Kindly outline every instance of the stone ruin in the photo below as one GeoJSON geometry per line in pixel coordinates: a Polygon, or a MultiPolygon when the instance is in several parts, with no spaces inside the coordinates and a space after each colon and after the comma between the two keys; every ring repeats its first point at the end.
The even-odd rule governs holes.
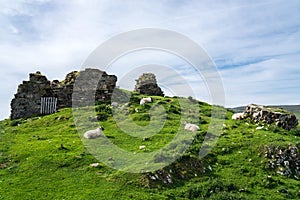
{"type": "Polygon", "coordinates": [[[140,94],[144,94],[158,96],[164,96],[164,94],[160,87],[157,84],[156,78],[154,74],[152,73],[143,73],[136,81],[136,83],[134,91],[140,93],[140,94]]]}
{"type": "MultiPolygon", "coordinates": [[[[66,107],[90,105],[96,101],[101,102],[110,102],[113,92],[118,96],[122,97],[122,91],[116,89],[117,76],[113,75],[109,75],[105,72],[97,69],[88,68],[82,71],[73,71],[67,74],[64,80],[61,81],[57,80],[50,81],[38,71],[35,73],[29,73],[29,81],[23,81],[18,87],[17,92],[11,102],[11,119],[27,118],[32,116],[41,114],[43,109],[42,105],[45,97],[51,100],[55,99],[55,110],[66,107]]],[[[143,73],[136,81],[135,90],[133,91],[143,94],[159,96],[164,96],[163,92],[157,84],[155,75],[151,73],[143,73]]],[[[46,115],[51,113],[42,113],[46,115]]]]}
{"type": "Polygon", "coordinates": [[[262,106],[260,105],[250,104],[245,108],[244,113],[244,118],[250,118],[252,121],[257,122],[261,122],[269,124],[271,124],[275,123],[276,126],[281,127],[286,130],[290,130],[297,127],[298,123],[298,121],[295,115],[289,112],[282,109],[262,106]]]}
{"type": "Polygon", "coordinates": [[[299,144],[297,145],[290,145],[286,147],[274,146],[275,145],[269,146],[265,145],[263,151],[264,157],[268,159],[268,168],[271,169],[276,170],[277,173],[286,176],[294,178],[298,180],[300,179],[300,146],[299,144]]]}
{"type": "Polygon", "coordinates": [[[75,84],[73,88],[73,93],[72,100],[73,106],[90,105],[92,105],[95,101],[95,100],[99,102],[105,102],[107,103],[111,101],[111,98],[115,88],[116,88],[117,77],[114,75],[108,75],[106,72],[95,69],[86,69],[85,71],[81,72],[80,73],[76,80],[75,84]]]}
{"type": "Polygon", "coordinates": [[[76,98],[77,101],[82,101],[82,102],[86,100],[85,95],[93,89],[94,93],[93,100],[96,100],[100,102],[105,102],[110,100],[111,96],[116,85],[117,77],[114,75],[108,75],[106,72],[95,69],[88,68],[83,71],[78,72],[74,71],[66,75],[65,79],[62,81],[54,80],[50,82],[46,77],[39,72],[29,74],[29,81],[23,81],[23,83],[18,86],[17,92],[11,102],[11,119],[27,118],[28,117],[40,114],[41,106],[41,97],[53,97],[57,98],[57,109],[72,106],[72,97],[75,80],[77,78],[81,80],[80,82],[83,86],[77,85],[76,90],[76,94],[80,95],[80,98],[76,98]],[[97,80],[97,82],[93,81],[93,86],[90,86],[91,80],[97,80]],[[101,77],[100,81],[99,81],[100,75],[101,77]]]}

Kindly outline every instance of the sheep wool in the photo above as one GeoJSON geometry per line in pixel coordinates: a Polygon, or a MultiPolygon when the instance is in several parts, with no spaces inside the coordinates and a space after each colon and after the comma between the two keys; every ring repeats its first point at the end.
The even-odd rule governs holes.
{"type": "Polygon", "coordinates": [[[200,129],[198,125],[190,123],[188,123],[184,122],[185,127],[185,131],[186,130],[194,132],[200,129]]]}
{"type": "Polygon", "coordinates": [[[101,127],[93,130],[90,130],[84,133],[84,138],[89,139],[94,139],[105,135],[103,134],[102,130],[103,130],[101,127]]]}
{"type": "Polygon", "coordinates": [[[140,101],[140,105],[145,105],[143,104],[148,103],[152,102],[152,101],[151,97],[146,97],[148,98],[142,98],[140,101]]]}

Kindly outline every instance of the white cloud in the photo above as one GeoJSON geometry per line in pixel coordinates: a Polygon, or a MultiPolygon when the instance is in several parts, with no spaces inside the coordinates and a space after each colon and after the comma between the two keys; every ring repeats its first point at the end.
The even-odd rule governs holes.
{"type": "Polygon", "coordinates": [[[252,64],[237,68],[220,70],[223,78],[224,86],[226,88],[227,102],[227,106],[241,105],[250,103],[271,104],[295,104],[299,103],[297,99],[300,82],[299,78],[300,74],[300,68],[287,60],[271,59],[263,62],[252,64]]]}

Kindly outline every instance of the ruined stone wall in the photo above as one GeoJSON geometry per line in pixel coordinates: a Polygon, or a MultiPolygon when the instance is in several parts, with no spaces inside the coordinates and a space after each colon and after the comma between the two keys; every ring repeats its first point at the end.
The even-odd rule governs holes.
{"type": "Polygon", "coordinates": [[[55,80],[51,82],[51,88],[55,97],[58,99],[57,108],[71,107],[72,105],[72,100],[73,86],[76,79],[79,74],[79,72],[77,71],[73,71],[69,73],[68,73],[63,81],[59,82],[58,80],[55,80]]]}
{"type": "Polygon", "coordinates": [[[31,73],[29,76],[29,81],[23,81],[23,83],[18,86],[18,88],[17,92],[11,102],[11,119],[25,118],[39,113],[40,111],[40,100],[42,96],[49,96],[49,97],[53,96],[53,94],[50,86],[50,82],[43,74],[42,76],[40,72],[35,72],[37,73],[31,73]]]}
{"type": "Polygon", "coordinates": [[[287,111],[280,109],[273,108],[261,106],[262,105],[249,104],[245,109],[244,113],[246,117],[248,117],[255,122],[261,122],[269,124],[275,123],[277,127],[281,127],[287,130],[293,129],[293,128],[297,127],[298,123],[298,120],[294,114],[290,113],[287,111]]]}
{"type": "Polygon", "coordinates": [[[143,73],[136,81],[135,89],[134,91],[139,93],[142,94],[152,95],[159,96],[164,96],[164,94],[160,87],[157,84],[156,78],[154,74],[152,73],[143,73]]]}
{"type": "Polygon", "coordinates": [[[80,73],[76,80],[76,82],[74,88],[73,98],[73,102],[75,106],[86,105],[90,105],[89,103],[94,101],[95,99],[100,102],[107,102],[111,100],[111,98],[113,91],[116,86],[117,77],[114,75],[108,75],[106,72],[95,69],[86,69],[85,71],[81,72],[80,73]]]}
{"type": "Polygon", "coordinates": [[[80,72],[74,71],[66,75],[65,79],[62,81],[54,80],[51,82],[43,75],[39,72],[29,74],[29,81],[23,81],[23,83],[18,86],[17,92],[11,102],[11,119],[26,118],[35,115],[40,114],[41,101],[41,97],[57,97],[57,108],[72,107],[72,98],[75,81],[77,78],[81,79],[80,84],[82,84],[82,88],[80,87],[76,87],[76,94],[80,96],[79,101],[85,101],[87,95],[91,93],[91,89],[94,91],[94,95],[91,100],[95,101],[96,100],[102,102],[111,100],[110,99],[113,91],[116,85],[117,77],[113,75],[109,75],[105,72],[101,71],[97,69],[88,69],[80,72]],[[94,85],[90,85],[91,81],[92,81],[94,85]],[[102,77],[98,82],[100,76],[102,77]]]}

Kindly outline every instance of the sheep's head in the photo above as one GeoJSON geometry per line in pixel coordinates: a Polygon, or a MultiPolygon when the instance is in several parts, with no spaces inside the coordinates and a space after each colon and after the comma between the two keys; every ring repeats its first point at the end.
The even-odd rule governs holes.
{"type": "Polygon", "coordinates": [[[105,130],[104,128],[100,126],[98,129],[102,131],[105,130]]]}

